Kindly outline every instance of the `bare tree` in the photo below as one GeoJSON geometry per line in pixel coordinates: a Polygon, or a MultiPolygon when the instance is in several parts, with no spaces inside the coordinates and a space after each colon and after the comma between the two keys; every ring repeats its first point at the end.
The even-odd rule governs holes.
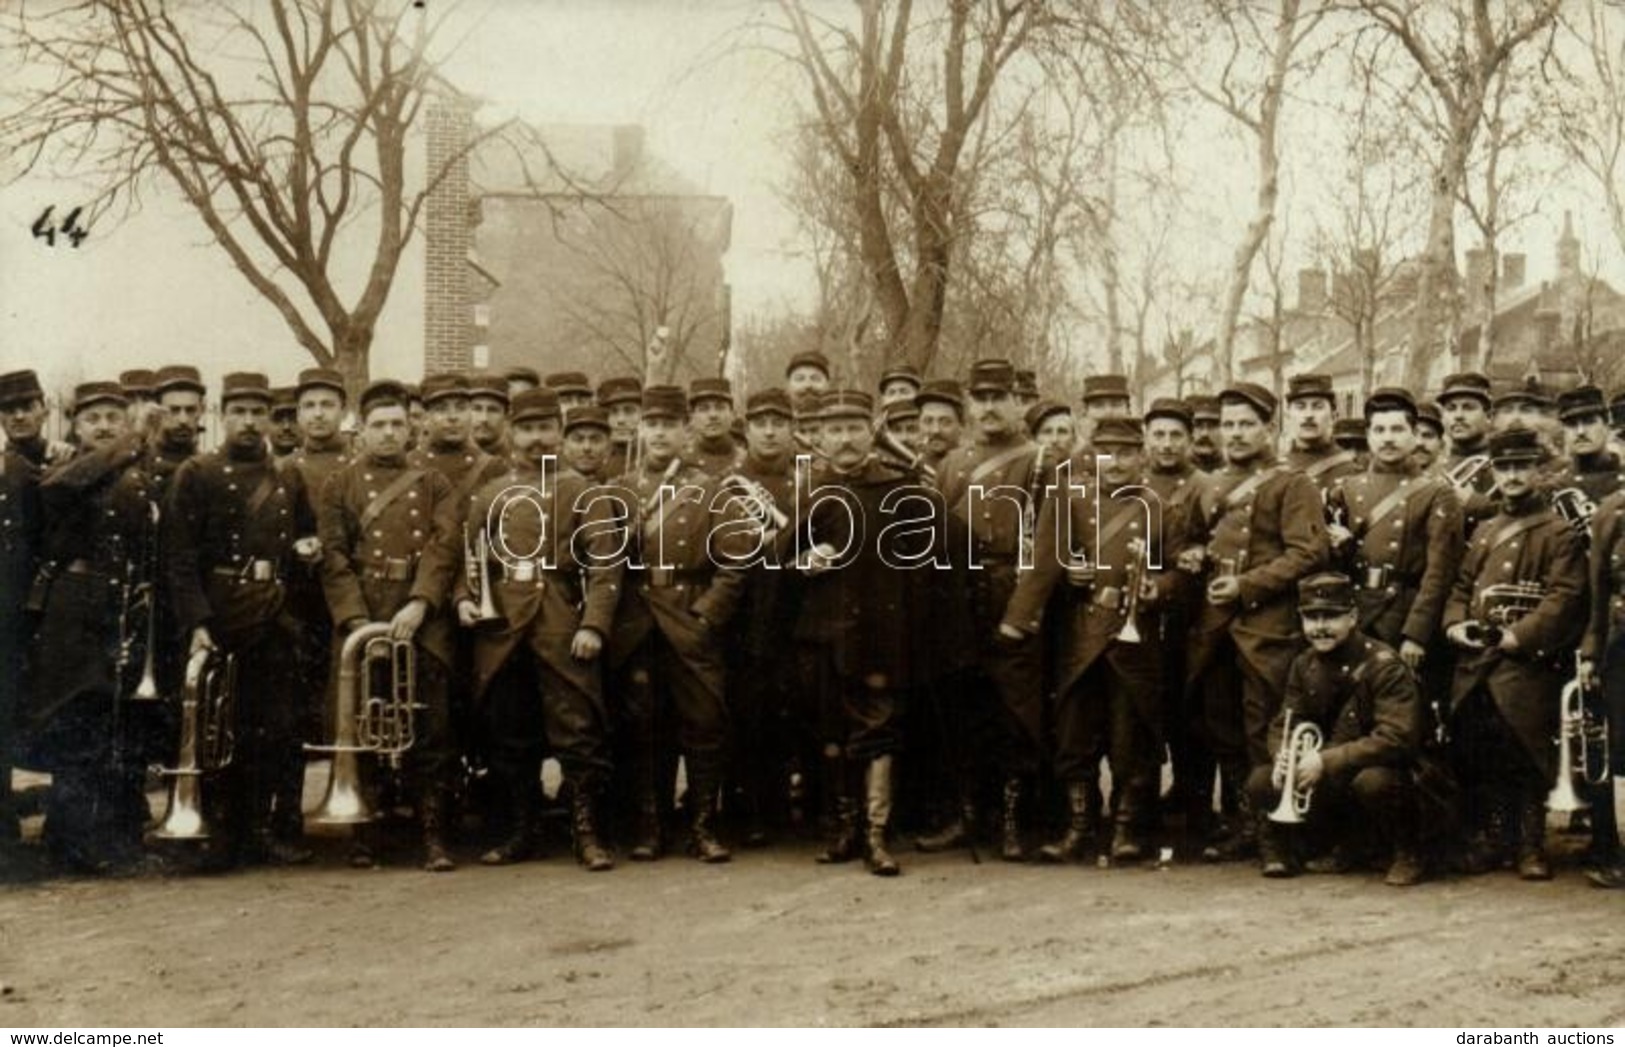
{"type": "Polygon", "coordinates": [[[1562,0],[1514,0],[1498,5],[1486,0],[1358,0],[1361,7],[1376,26],[1396,43],[1420,73],[1427,90],[1420,101],[1402,96],[1399,100],[1431,134],[1436,150],[1432,164],[1431,204],[1426,245],[1418,263],[1415,307],[1412,317],[1405,383],[1412,388],[1425,388],[1431,366],[1441,353],[1454,353],[1461,312],[1454,258],[1454,217],[1476,136],[1481,132],[1494,81],[1517,49],[1551,27],[1562,0]]]}
{"type": "Polygon", "coordinates": [[[450,10],[431,16],[406,0],[270,0],[250,6],[230,0],[202,0],[179,11],[158,0],[72,0],[35,13],[20,7],[11,18],[8,41],[34,70],[51,70],[49,81],[24,88],[20,104],[0,118],[0,143],[19,175],[43,166],[93,178],[99,193],[90,211],[101,216],[121,201],[130,206],[154,180],[178,191],[248,283],[278,311],[296,340],[320,364],[339,368],[353,385],[364,381],[374,330],[428,196],[445,172],[431,172],[427,184],[411,189],[406,168],[408,137],[437,81],[430,47],[450,10]],[[369,252],[358,289],[341,287],[339,259],[369,252]]]}
{"type": "Polygon", "coordinates": [[[1606,0],[1584,0],[1571,6],[1563,18],[1565,51],[1577,52],[1578,58],[1564,62],[1566,76],[1557,84],[1556,98],[1560,137],[1565,154],[1594,182],[1606,207],[1618,250],[1625,255],[1625,9],[1606,0]]]}
{"type": "Polygon", "coordinates": [[[888,358],[925,368],[933,358],[941,330],[961,213],[959,180],[965,148],[986,116],[996,83],[1045,17],[1046,5],[1028,0],[950,0],[940,14],[917,15],[912,0],[859,0],[858,29],[826,19],[801,0],[779,0],[779,7],[794,41],[793,56],[805,75],[812,110],[825,147],[839,159],[844,176],[839,188],[856,218],[862,261],[888,336],[888,358]],[[894,192],[905,202],[906,222],[896,224],[888,212],[887,197],[894,192]]]}

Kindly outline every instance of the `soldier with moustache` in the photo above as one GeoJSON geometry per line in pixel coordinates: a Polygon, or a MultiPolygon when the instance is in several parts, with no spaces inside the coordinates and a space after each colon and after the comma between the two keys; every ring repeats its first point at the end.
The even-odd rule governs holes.
{"type": "Polygon", "coordinates": [[[715,822],[729,735],[723,632],[739,607],[745,573],[733,564],[750,529],[724,525],[745,522],[719,494],[715,479],[681,458],[689,407],[681,387],[653,386],[643,391],[640,467],[606,488],[600,505],[623,532],[622,554],[628,557],[627,595],[621,600],[611,641],[611,667],[626,752],[618,763],[628,768],[634,821],[629,857],[643,862],[660,855],[661,796],[669,785],[665,724],[675,719],[677,744],[686,768],[691,853],[705,863],[727,862],[732,855],[716,836],[715,822]]]}
{"type": "Polygon", "coordinates": [[[1329,554],[1323,504],[1311,480],[1301,471],[1276,460],[1273,449],[1276,398],[1267,390],[1253,383],[1240,383],[1220,393],[1221,425],[1227,462],[1201,493],[1198,514],[1192,522],[1192,544],[1177,556],[1180,568],[1207,577],[1205,601],[1197,621],[1187,667],[1187,686],[1198,688],[1208,743],[1221,770],[1223,786],[1238,806],[1238,822],[1229,836],[1217,839],[1203,854],[1209,861],[1244,857],[1255,848],[1258,813],[1250,809],[1243,786],[1251,767],[1268,759],[1267,729],[1280,705],[1287,671],[1304,644],[1294,607],[1297,581],[1327,564],[1329,554]]]}
{"type": "Polygon", "coordinates": [[[9,595],[0,604],[0,684],[0,851],[20,838],[18,817],[11,800],[12,755],[17,743],[17,718],[29,677],[30,641],[36,619],[23,595],[29,592],[40,563],[42,518],[38,487],[42,473],[48,463],[49,444],[42,434],[46,413],[43,390],[34,371],[24,370],[0,375],[0,426],[7,440],[0,454],[0,591],[9,595]]]}
{"type": "Polygon", "coordinates": [[[805,408],[805,402],[809,396],[820,396],[830,388],[832,370],[828,358],[822,353],[814,350],[794,353],[790,358],[785,368],[785,389],[799,415],[805,408]]]}
{"type": "Polygon", "coordinates": [[[1291,446],[1285,461],[1288,467],[1301,472],[1312,481],[1324,504],[1331,490],[1340,479],[1358,472],[1363,468],[1354,450],[1339,447],[1334,440],[1338,418],[1335,393],[1329,376],[1318,374],[1304,374],[1290,377],[1286,399],[1287,413],[1291,428],[1291,446]]]}
{"type": "Polygon", "coordinates": [[[469,425],[473,441],[481,451],[499,459],[506,458],[508,447],[506,436],[509,399],[507,380],[501,374],[479,373],[467,376],[469,425]]]}
{"type": "Polygon", "coordinates": [[[1583,544],[1570,525],[1554,512],[1534,482],[1544,451],[1534,431],[1518,427],[1491,435],[1488,451],[1501,496],[1499,513],[1479,526],[1472,537],[1444,612],[1446,636],[1458,649],[1452,692],[1452,737],[1458,777],[1466,790],[1467,814],[1474,833],[1467,859],[1468,871],[1481,872],[1498,866],[1514,837],[1517,869],[1523,879],[1542,880],[1552,877],[1544,846],[1546,796],[1554,779],[1560,693],[1574,666],[1574,649],[1585,629],[1587,569],[1583,544]],[[1525,595],[1507,598],[1505,586],[1524,585],[1525,595]]]}
{"type": "MultiPolygon", "coordinates": [[[[1424,869],[1418,847],[1418,802],[1413,782],[1413,764],[1421,728],[1420,698],[1415,677],[1391,647],[1359,631],[1356,587],[1346,575],[1330,572],[1312,575],[1298,584],[1298,609],[1309,648],[1292,660],[1282,704],[1269,727],[1270,759],[1255,766],[1246,785],[1253,808],[1270,812],[1281,802],[1290,763],[1293,794],[1308,794],[1311,803],[1302,828],[1331,842],[1331,852],[1307,863],[1311,873],[1342,873],[1352,866],[1355,842],[1361,826],[1373,827],[1389,840],[1392,855],[1384,882],[1391,886],[1413,886],[1423,881],[1424,869]],[[1292,750],[1294,733],[1308,724],[1320,730],[1321,746],[1292,750]]],[[[1294,829],[1267,818],[1261,821],[1262,874],[1273,879],[1295,876],[1299,869],[1294,829]]]]}
{"type": "Polygon", "coordinates": [[[130,702],[143,671],[158,561],[157,485],[144,466],[159,429],[158,407],[144,404],[131,418],[127,396],[116,382],[88,382],[76,387],[71,415],[78,455],[47,470],[38,488],[44,515],[41,572],[29,600],[42,610],[33,661],[34,679],[22,702],[17,765],[51,774],[44,839],[50,854],[69,867],[92,872],[139,871],[150,864],[141,847],[142,830],[149,814],[143,789],[145,768],[159,730],[158,701],[130,702]]]}
{"type": "Polygon", "coordinates": [[[273,388],[268,439],[273,456],[280,460],[288,458],[300,449],[302,438],[298,422],[298,400],[296,387],[291,386],[273,388]]]}
{"type": "Polygon", "coordinates": [[[1220,411],[1217,397],[1205,395],[1194,395],[1186,398],[1192,413],[1191,461],[1198,471],[1209,474],[1216,472],[1224,466],[1224,456],[1219,446],[1218,438],[1220,422],[1220,411]]]}
{"type": "Polygon", "coordinates": [[[1003,639],[1026,643],[1039,634],[1047,607],[1062,617],[1058,633],[1054,758],[1056,774],[1065,787],[1069,819],[1064,836],[1039,851],[1046,861],[1081,859],[1091,837],[1091,796],[1101,751],[1107,751],[1112,771],[1114,832],[1109,853],[1113,862],[1136,862],[1145,857],[1158,824],[1157,800],[1163,741],[1163,654],[1157,613],[1179,590],[1178,574],[1164,552],[1184,546],[1183,534],[1166,529],[1171,521],[1145,483],[1144,430],[1139,419],[1105,418],[1095,423],[1091,454],[1070,458],[1058,476],[1055,496],[1046,499],[1036,528],[1034,569],[1023,574],[998,629],[1003,639]],[[1063,577],[1068,584],[1059,603],[1050,599],[1063,577]],[[1097,476],[1095,455],[1103,456],[1097,476]]]}
{"type": "Polygon", "coordinates": [[[725,378],[697,378],[691,383],[689,391],[691,438],[683,453],[684,458],[714,478],[720,479],[736,472],[745,459],[745,450],[735,441],[732,431],[735,415],[731,383],[725,378]]]}
{"type": "Polygon", "coordinates": [[[908,695],[924,692],[947,673],[958,633],[946,624],[963,601],[955,591],[956,575],[949,569],[947,504],[934,489],[920,485],[911,473],[882,462],[873,452],[872,398],[859,390],[843,390],[826,395],[821,417],[829,468],[821,485],[808,495],[807,510],[781,542],[786,562],[793,562],[805,585],[793,632],[798,648],[799,675],[816,705],[816,732],[822,751],[830,836],[818,862],[843,863],[863,854],[869,872],[892,877],[901,871],[887,844],[894,803],[895,760],[903,745],[903,719],[908,695]],[[860,804],[864,813],[861,844],[858,829],[860,804]]]}
{"type": "Polygon", "coordinates": [[[914,399],[920,411],[920,450],[925,464],[940,477],[945,460],[950,453],[960,447],[964,437],[965,397],[959,382],[949,379],[926,382],[914,399]]]}
{"type": "Polygon", "coordinates": [[[1417,445],[1413,455],[1417,463],[1419,472],[1424,475],[1443,475],[1442,461],[1445,447],[1444,436],[1444,417],[1437,403],[1429,399],[1417,402],[1417,445]]]}
{"type": "Polygon", "coordinates": [[[1449,451],[1442,460],[1442,469],[1456,483],[1458,498],[1462,502],[1465,533],[1470,536],[1477,524],[1496,513],[1493,475],[1488,466],[1487,443],[1491,427],[1491,383],[1487,376],[1472,372],[1449,375],[1436,399],[1444,417],[1449,451]],[[1471,477],[1462,482],[1469,472],[1471,477]]]}
{"type": "Polygon", "coordinates": [[[638,435],[638,427],[641,414],[642,382],[633,375],[605,379],[597,389],[597,404],[607,412],[611,430],[611,448],[604,468],[606,477],[620,476],[630,469],[638,435]]]}
{"type": "Polygon", "coordinates": [[[177,621],[191,657],[216,649],[236,660],[233,735],[236,740],[234,760],[223,776],[225,804],[237,859],[287,865],[308,862],[313,854],[299,843],[303,830],[301,807],[304,767],[301,735],[304,710],[294,677],[283,671],[295,624],[285,613],[284,579],[293,560],[320,561],[314,512],[298,471],[273,461],[266,440],[273,394],[263,374],[235,373],[224,376],[220,398],[223,441],[219,449],[190,458],[175,474],[164,511],[164,567],[177,621]]]}
{"type": "Polygon", "coordinates": [[[1014,369],[1006,360],[988,359],[974,364],[969,385],[970,413],[977,426],[976,442],[948,454],[939,472],[940,489],[949,507],[956,565],[965,569],[977,664],[958,697],[959,710],[949,728],[961,732],[951,747],[967,765],[959,768],[960,814],[937,833],[919,838],[916,846],[928,852],[967,844],[975,816],[974,783],[986,768],[996,771],[1002,781],[1001,856],[1010,862],[1027,860],[1023,823],[1028,792],[1039,774],[1043,752],[1043,658],[1041,644],[999,644],[996,630],[1016,586],[1019,571],[1030,565],[1029,503],[1048,484],[1056,463],[1045,466],[1021,427],[1013,393],[1014,369]]]}
{"type": "MultiPolygon", "coordinates": [[[[512,821],[506,839],[480,857],[488,865],[510,864],[534,856],[538,846],[537,791],[544,749],[558,759],[571,800],[571,822],[576,858],[589,872],[612,869],[614,859],[599,837],[599,807],[612,771],[608,716],[598,660],[614,620],[624,563],[616,556],[614,533],[601,529],[595,536],[586,525],[593,482],[573,469],[560,470],[546,448],[560,409],[555,392],[539,387],[519,393],[513,400],[509,434],[513,449],[511,473],[488,482],[474,497],[469,519],[475,535],[482,535],[487,557],[473,577],[491,581],[489,598],[499,617],[493,622],[480,621],[481,594],[466,570],[459,577],[454,594],[460,625],[472,631],[472,698],[484,731],[488,759],[506,798],[512,821]],[[525,662],[524,686],[491,686],[502,672],[519,661],[525,662]]],[[[577,407],[576,415],[597,408],[577,407]]]]}
{"type": "MultiPolygon", "coordinates": [[[[371,382],[360,398],[362,450],[354,461],[329,477],[320,495],[319,524],[323,555],[322,581],[337,633],[335,644],[364,623],[389,622],[391,639],[412,642],[415,648],[417,717],[415,745],[406,753],[404,771],[415,796],[423,840],[425,870],[441,873],[456,868],[446,848],[447,813],[456,762],[448,694],[448,673],[453,664],[453,631],[446,604],[461,558],[459,526],[465,506],[456,501],[450,482],[439,471],[409,463],[405,446],[409,430],[406,388],[399,382],[384,380],[371,382]]],[[[375,860],[368,840],[359,835],[351,864],[369,867],[375,860]]]]}
{"type": "MultiPolygon", "coordinates": [[[[1169,808],[1184,812],[1187,835],[1195,843],[1210,821],[1215,764],[1201,729],[1201,711],[1184,685],[1188,636],[1202,604],[1202,590],[1192,575],[1177,570],[1166,580],[1170,590],[1158,609],[1160,633],[1163,642],[1161,684],[1162,729],[1168,745],[1173,777],[1169,793],[1169,808]]],[[[1165,535],[1179,535],[1188,533],[1208,478],[1192,462],[1193,413],[1187,401],[1171,398],[1157,398],[1148,407],[1143,418],[1147,464],[1144,479],[1161,508],[1165,535]]],[[[1182,546],[1169,542],[1170,555],[1182,546]]]]}

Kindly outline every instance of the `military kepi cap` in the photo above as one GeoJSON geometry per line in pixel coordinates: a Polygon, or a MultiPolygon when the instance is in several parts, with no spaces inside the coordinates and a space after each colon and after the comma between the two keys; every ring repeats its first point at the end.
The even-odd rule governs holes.
{"type": "Polygon", "coordinates": [[[1398,387],[1382,387],[1373,391],[1364,403],[1363,414],[1368,421],[1375,412],[1397,410],[1405,413],[1414,422],[1418,413],[1417,405],[1414,398],[1408,390],[1398,387]]]}
{"type": "Polygon", "coordinates": [[[375,406],[394,402],[405,408],[409,403],[409,394],[405,385],[400,381],[385,378],[372,381],[361,392],[359,408],[363,417],[375,406]]]}
{"type": "Polygon", "coordinates": [[[1188,430],[1192,428],[1194,423],[1194,414],[1190,405],[1185,401],[1177,398],[1163,397],[1154,399],[1144,415],[1144,421],[1148,423],[1157,418],[1168,418],[1179,422],[1188,430]]]}
{"type": "Polygon", "coordinates": [[[644,388],[642,399],[642,413],[645,418],[661,417],[678,418],[686,418],[688,414],[688,399],[683,389],[678,386],[663,385],[644,388]]]}
{"type": "Polygon", "coordinates": [[[1488,438],[1488,453],[1492,463],[1540,461],[1544,456],[1544,450],[1535,431],[1527,428],[1517,427],[1494,433],[1488,438]]]}
{"type": "Polygon", "coordinates": [[[1217,422],[1220,417],[1219,402],[1218,397],[1207,395],[1193,395],[1187,398],[1190,409],[1192,421],[1206,421],[1217,422]]]}
{"type": "Polygon", "coordinates": [[[1320,572],[1305,578],[1298,583],[1298,608],[1301,613],[1322,612],[1346,612],[1356,607],[1356,596],[1353,582],[1347,575],[1336,572],[1320,572]]]}
{"type": "Polygon", "coordinates": [[[832,372],[828,358],[820,352],[814,351],[802,351],[791,356],[786,366],[786,378],[798,368],[809,367],[820,371],[827,379],[832,372]]]}
{"type": "Polygon", "coordinates": [[[425,376],[420,386],[419,396],[424,404],[429,405],[446,398],[467,398],[469,394],[468,380],[464,375],[456,373],[436,373],[425,376]]]}
{"type": "Polygon", "coordinates": [[[1097,447],[1126,446],[1141,446],[1143,442],[1143,424],[1139,418],[1104,418],[1096,424],[1090,437],[1090,443],[1097,447]]]}
{"type": "Polygon", "coordinates": [[[752,393],[747,400],[745,416],[749,418],[775,414],[787,418],[794,418],[794,410],[788,395],[783,389],[769,388],[752,393]]]}
{"type": "Polygon", "coordinates": [[[1119,374],[1086,375],[1081,400],[1086,403],[1090,401],[1103,399],[1126,400],[1131,399],[1127,376],[1119,374]]]}
{"type": "Polygon", "coordinates": [[[302,396],[305,391],[315,388],[325,388],[335,390],[342,397],[346,395],[346,388],[343,375],[334,368],[307,368],[299,373],[296,385],[297,392],[302,396]]]}
{"type": "Polygon", "coordinates": [[[563,430],[566,434],[577,428],[596,427],[608,434],[611,430],[608,413],[605,409],[594,404],[572,407],[565,415],[563,430]]]}
{"type": "Polygon", "coordinates": [[[288,412],[296,412],[298,404],[297,389],[293,386],[272,387],[271,394],[273,415],[288,412]]]}
{"type": "Polygon", "coordinates": [[[557,391],[560,395],[591,396],[593,392],[590,382],[586,374],[582,372],[558,372],[546,376],[544,384],[557,391]]]}
{"type": "Polygon", "coordinates": [[[100,403],[111,403],[121,407],[128,407],[129,399],[120,383],[111,381],[93,381],[80,384],[75,388],[72,413],[76,414],[93,404],[100,403]]]}
{"type": "Polygon", "coordinates": [[[599,386],[596,395],[600,406],[608,407],[622,403],[641,403],[643,389],[641,380],[634,376],[617,376],[605,379],[599,386]]]}
{"type": "Polygon", "coordinates": [[[1273,419],[1277,408],[1277,399],[1269,390],[1255,383],[1241,382],[1226,388],[1219,394],[1218,399],[1221,406],[1227,403],[1245,403],[1255,408],[1266,422],[1273,419]]]}
{"type": "Polygon", "coordinates": [[[1027,409],[1024,416],[1024,422],[1029,433],[1035,435],[1048,418],[1061,414],[1069,414],[1070,410],[1065,404],[1050,400],[1040,400],[1027,409]]]}
{"type": "Polygon", "coordinates": [[[820,409],[820,416],[825,419],[841,417],[861,417],[867,419],[873,416],[874,408],[874,400],[870,394],[861,390],[851,389],[831,390],[825,394],[820,409]]]}
{"type": "Polygon", "coordinates": [[[1354,418],[1340,418],[1334,423],[1332,437],[1336,446],[1348,450],[1364,451],[1369,448],[1366,420],[1354,418]]]}
{"type": "Polygon", "coordinates": [[[1490,406],[1492,400],[1490,379],[1485,375],[1477,372],[1464,372],[1447,376],[1436,399],[1441,405],[1456,397],[1469,397],[1479,400],[1486,408],[1490,406]]]}
{"type": "Polygon", "coordinates": [[[964,404],[964,391],[957,381],[950,379],[938,379],[926,383],[915,396],[916,403],[922,406],[929,402],[943,403],[951,406],[957,411],[962,411],[964,404]]]}
{"type": "Polygon", "coordinates": [[[971,393],[1011,393],[1015,383],[1015,369],[1009,361],[1001,359],[984,359],[974,363],[971,370],[968,388],[971,393]]]}
{"type": "Polygon", "coordinates": [[[159,396],[169,391],[184,390],[203,394],[207,391],[198,369],[189,365],[170,365],[159,368],[155,373],[154,389],[159,396]]]}
{"type": "Polygon", "coordinates": [[[488,373],[470,374],[467,379],[468,394],[471,398],[487,398],[499,400],[506,410],[510,402],[507,379],[500,374],[488,373]]]}
{"type": "Polygon", "coordinates": [[[539,386],[521,390],[513,396],[510,405],[510,416],[513,423],[536,420],[559,419],[561,410],[559,396],[554,388],[546,386],[539,386]]]}
{"type": "Polygon", "coordinates": [[[119,374],[119,382],[127,394],[132,396],[139,395],[152,396],[157,379],[155,372],[147,369],[133,369],[124,371],[119,374]]]}
{"type": "Polygon", "coordinates": [[[1426,400],[1417,404],[1417,424],[1431,426],[1440,436],[1444,431],[1444,423],[1442,413],[1437,403],[1430,400],[1426,400]]]}
{"type": "Polygon", "coordinates": [[[1599,416],[1605,420],[1609,418],[1609,409],[1603,391],[1594,385],[1583,385],[1575,389],[1560,394],[1558,401],[1559,418],[1565,422],[1590,416],[1599,416]]]}
{"type": "Polygon", "coordinates": [[[21,370],[0,375],[0,405],[38,400],[42,400],[45,395],[34,370],[21,370]]]}
{"type": "Polygon", "coordinates": [[[922,386],[922,378],[917,368],[906,364],[892,365],[884,370],[880,377],[878,387],[883,389],[891,383],[900,381],[910,383],[917,389],[922,386]]]}
{"type": "Polygon", "coordinates": [[[722,400],[731,404],[733,400],[733,392],[731,383],[727,378],[717,377],[704,377],[694,379],[690,384],[688,400],[691,405],[707,400],[722,400]]]}
{"type": "Polygon", "coordinates": [[[1294,375],[1289,380],[1286,398],[1288,403],[1301,399],[1320,398],[1328,400],[1335,404],[1336,400],[1331,377],[1325,374],[1311,374],[1294,375]]]}
{"type": "Polygon", "coordinates": [[[268,379],[264,374],[252,372],[235,372],[225,375],[222,381],[221,402],[236,399],[250,398],[261,400],[269,404],[273,400],[271,388],[268,379]]]}

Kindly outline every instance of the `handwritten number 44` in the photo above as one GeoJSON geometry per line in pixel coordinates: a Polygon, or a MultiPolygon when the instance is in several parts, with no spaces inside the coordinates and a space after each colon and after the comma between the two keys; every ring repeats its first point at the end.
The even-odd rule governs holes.
{"type": "Polygon", "coordinates": [[[44,239],[48,246],[55,246],[58,232],[65,236],[72,247],[77,248],[88,235],[88,231],[77,224],[84,208],[75,206],[60,225],[53,224],[54,204],[46,207],[30,228],[35,239],[44,239]]]}

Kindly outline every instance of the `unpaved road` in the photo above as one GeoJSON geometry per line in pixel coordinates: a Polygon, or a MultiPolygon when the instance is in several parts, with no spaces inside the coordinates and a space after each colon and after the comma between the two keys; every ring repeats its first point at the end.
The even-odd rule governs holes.
{"type": "Polygon", "coordinates": [[[1267,882],[1246,866],[1145,869],[972,865],[964,855],[916,856],[900,849],[906,874],[886,882],[853,867],[816,867],[806,844],[742,854],[729,866],[707,867],[681,857],[589,876],[564,857],[498,870],[469,865],[452,875],[432,876],[404,866],[363,872],[341,867],[335,840],[316,867],[149,880],[50,880],[0,890],[0,1026],[948,1024],[961,1025],[1616,1025],[1625,1022],[1625,893],[1591,889],[1570,865],[1550,884],[1521,884],[1510,873],[1399,890],[1382,887],[1378,873],[1267,882]]]}

